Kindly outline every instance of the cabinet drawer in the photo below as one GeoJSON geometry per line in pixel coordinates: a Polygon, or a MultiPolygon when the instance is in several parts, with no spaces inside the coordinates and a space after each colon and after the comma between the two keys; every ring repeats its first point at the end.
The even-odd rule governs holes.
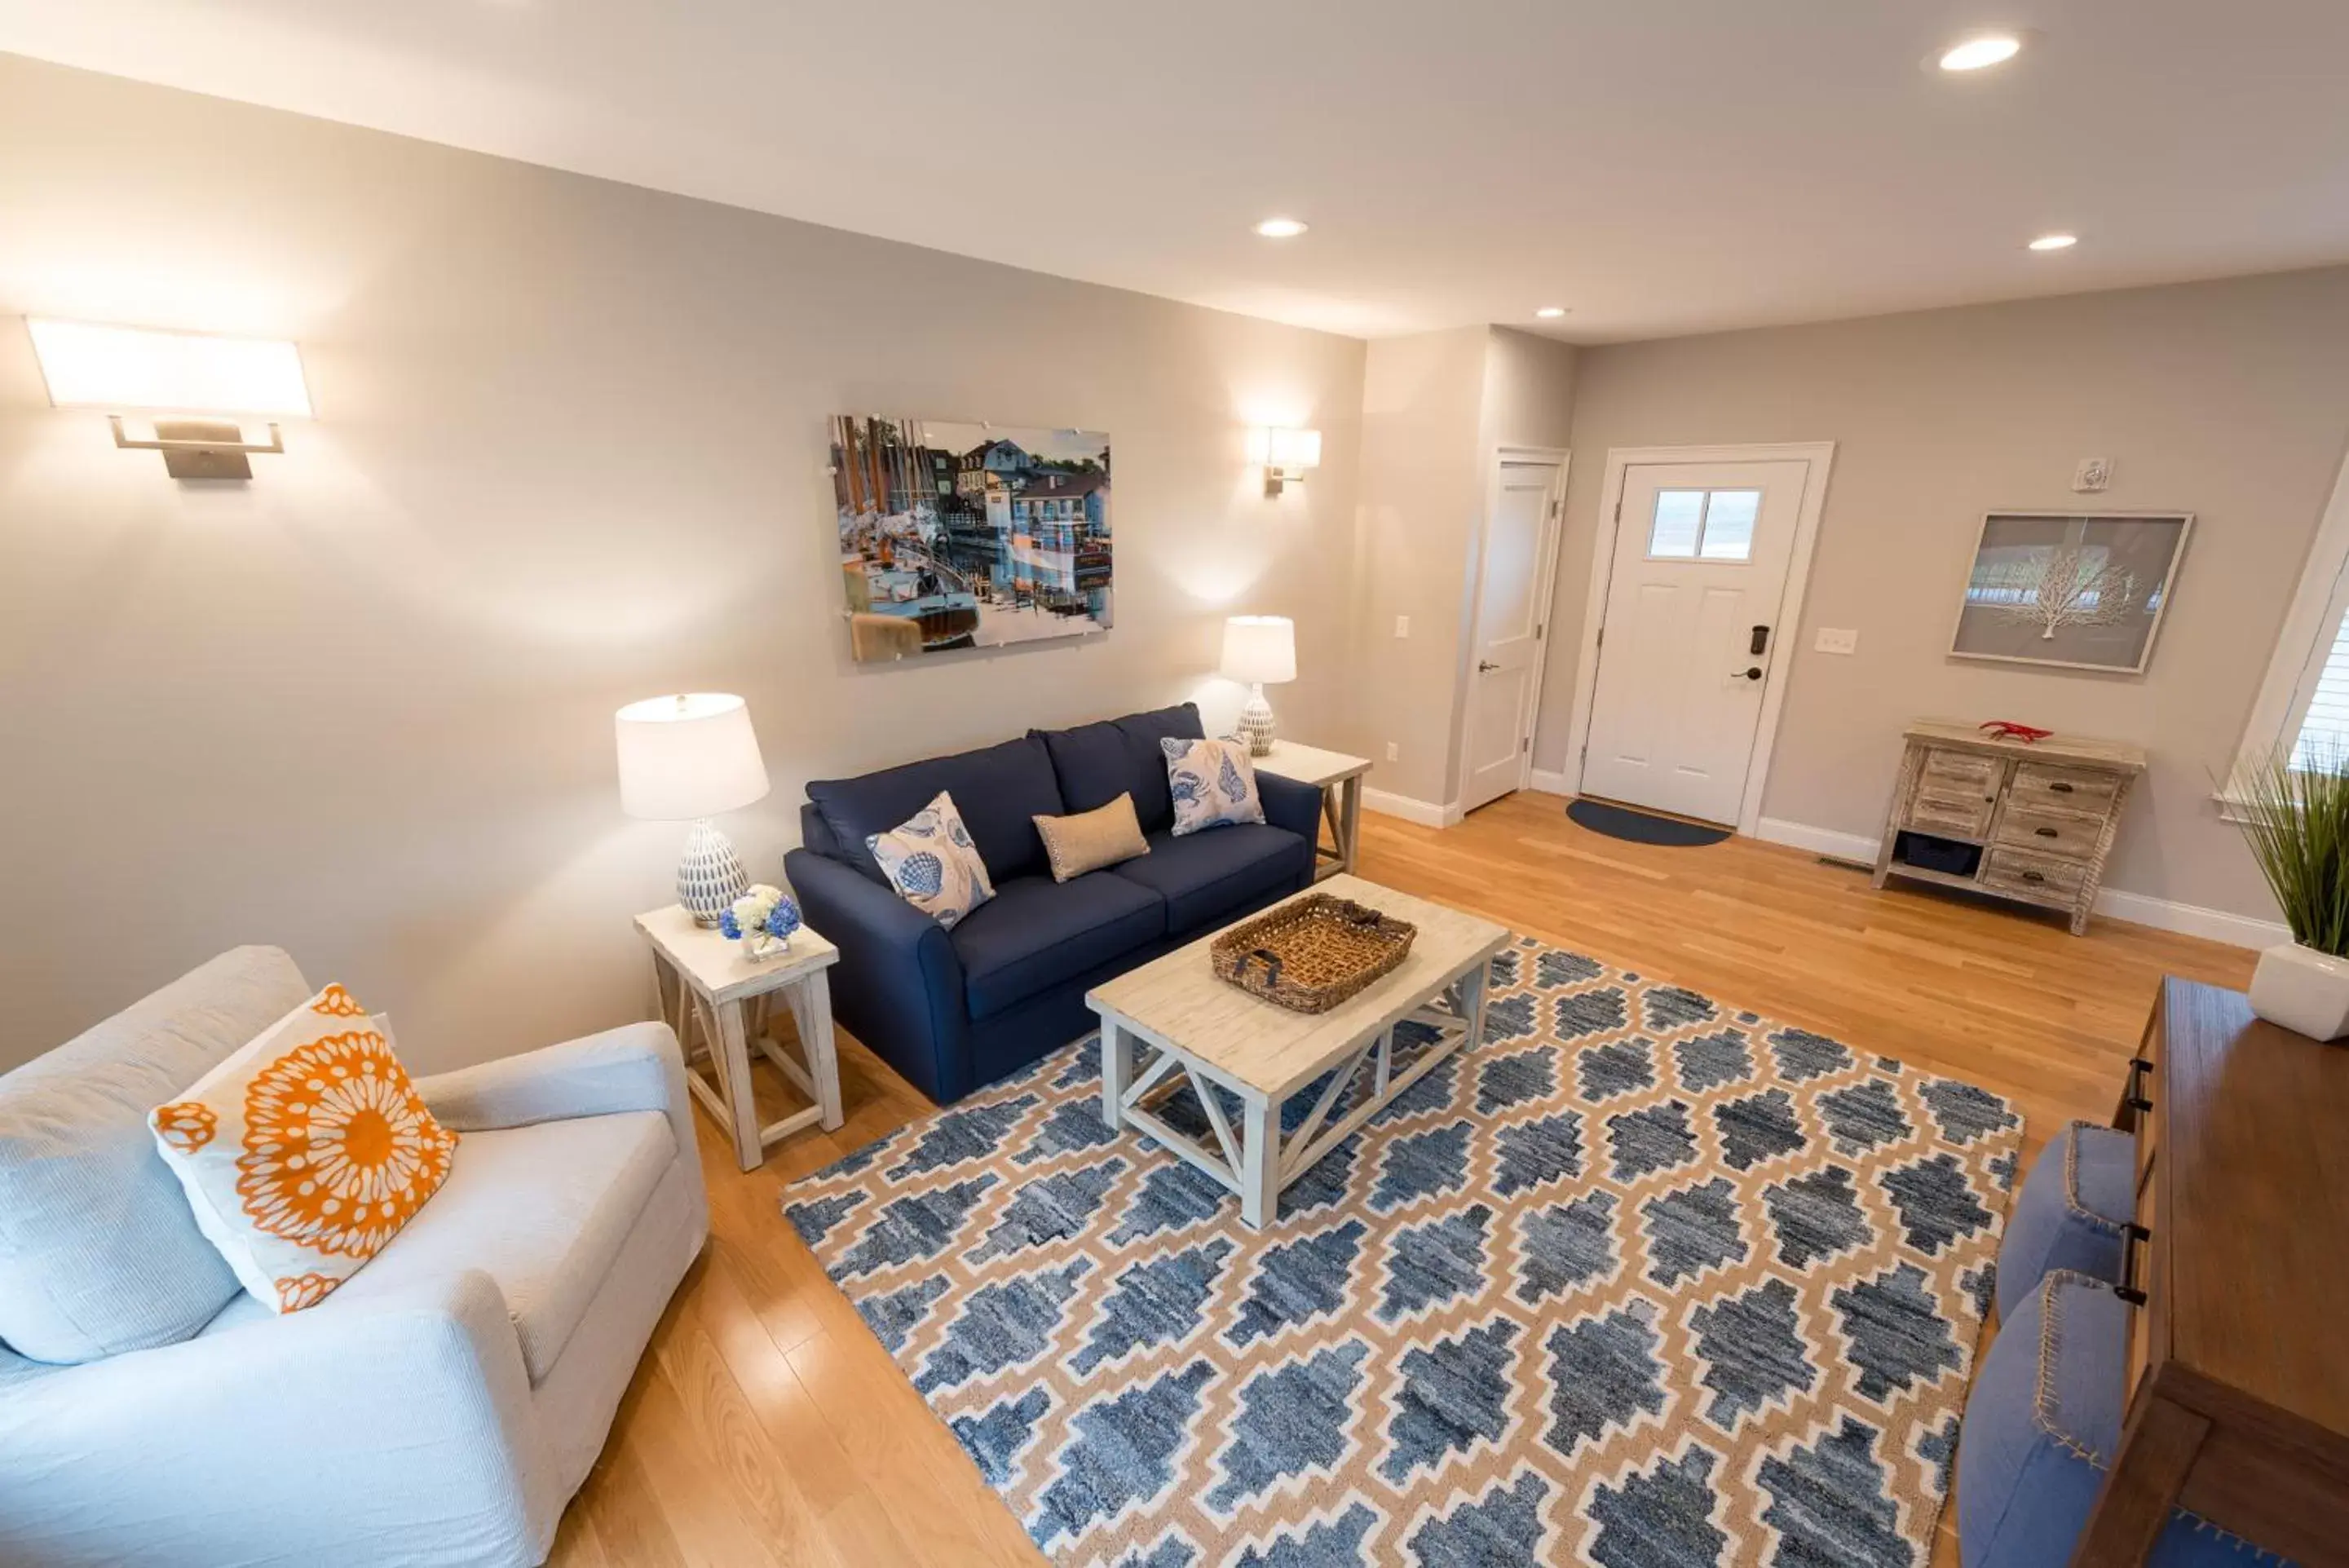
{"type": "Polygon", "coordinates": [[[2088,858],[2095,855],[2106,819],[2026,807],[2019,798],[2011,797],[2009,805],[2000,818],[1995,835],[1997,842],[2061,857],[2088,858]]]}
{"type": "Polygon", "coordinates": [[[1911,801],[1901,826],[1921,832],[1979,840],[1986,835],[1993,802],[1978,790],[1969,793],[1965,786],[1947,784],[1928,777],[1920,780],[1918,793],[1911,801]]]}
{"type": "Polygon", "coordinates": [[[2134,1217],[2141,1235],[2124,1236],[2124,1275],[2133,1289],[2145,1293],[2147,1300],[2133,1304],[2129,1313],[2127,1368],[2124,1385],[2124,1412],[2131,1404],[2152,1359],[2152,1293],[2158,1288],[2151,1238],[2159,1223],[2157,1184],[2148,1181],[2139,1189],[2134,1217]]]}
{"type": "Polygon", "coordinates": [[[2070,898],[2075,896],[2085,883],[2086,868],[2079,864],[2038,854],[2002,848],[1990,850],[1978,880],[1988,887],[2047,898],[2070,898]]]}
{"type": "Polygon", "coordinates": [[[2065,768],[2033,763],[2019,763],[2011,787],[2011,797],[2019,805],[2100,815],[2110,809],[2120,783],[2116,775],[2082,769],[2065,768]]]}
{"type": "Polygon", "coordinates": [[[1994,794],[2003,764],[1998,758],[1956,750],[1935,747],[1926,749],[1922,769],[1923,788],[1931,789],[1940,786],[1938,793],[1994,794]]]}

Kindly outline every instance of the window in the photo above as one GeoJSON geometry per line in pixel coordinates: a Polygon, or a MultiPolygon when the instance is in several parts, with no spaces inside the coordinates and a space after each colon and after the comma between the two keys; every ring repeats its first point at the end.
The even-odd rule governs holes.
{"type": "MultiPolygon", "coordinates": [[[[2264,758],[2289,748],[2295,768],[2349,755],[2349,463],[2345,462],[2311,551],[2241,741],[2240,758],[2264,758]]],[[[2221,793],[2222,815],[2229,797],[2221,793]]]]}
{"type": "Polygon", "coordinates": [[[1701,559],[1718,562],[1749,562],[1762,493],[1755,489],[1722,490],[1665,489],[1657,493],[1648,552],[1651,559],[1701,559]]]}

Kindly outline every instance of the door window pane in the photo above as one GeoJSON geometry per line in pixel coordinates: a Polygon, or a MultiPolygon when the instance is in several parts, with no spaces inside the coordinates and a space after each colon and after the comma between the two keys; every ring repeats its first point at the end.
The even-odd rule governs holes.
{"type": "Polygon", "coordinates": [[[1657,494],[1648,553],[1652,557],[1694,558],[1702,527],[1706,493],[1701,490],[1660,490],[1657,494]]]}
{"type": "Polygon", "coordinates": [[[1707,560],[1749,561],[1762,493],[1758,490],[1720,490],[1710,493],[1702,532],[1700,556],[1707,560]]]}

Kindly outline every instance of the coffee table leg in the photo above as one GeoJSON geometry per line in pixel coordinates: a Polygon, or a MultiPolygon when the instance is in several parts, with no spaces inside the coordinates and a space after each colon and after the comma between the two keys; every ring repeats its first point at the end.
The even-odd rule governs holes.
{"type": "Polygon", "coordinates": [[[1463,1049],[1473,1049],[1481,1044],[1484,1037],[1490,964],[1488,960],[1463,977],[1460,982],[1460,999],[1466,1033],[1463,1042],[1463,1049]]]}
{"type": "Polygon", "coordinates": [[[1250,1228],[1261,1230],[1277,1216],[1279,1188],[1278,1109],[1264,1097],[1251,1096],[1245,1101],[1241,1178],[1242,1219],[1250,1228]]]}
{"type": "Polygon", "coordinates": [[[1112,1023],[1104,1021],[1101,1028],[1101,1075],[1102,1085],[1102,1118],[1106,1127],[1115,1132],[1123,1124],[1122,1107],[1124,1092],[1133,1076],[1133,1039],[1112,1023]]]}

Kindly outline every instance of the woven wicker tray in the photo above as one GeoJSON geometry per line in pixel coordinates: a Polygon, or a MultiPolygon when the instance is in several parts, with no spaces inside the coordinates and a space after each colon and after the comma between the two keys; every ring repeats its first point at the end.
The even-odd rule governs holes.
{"type": "Polygon", "coordinates": [[[1211,948],[1213,971],[1219,979],[1288,1009],[1309,1013],[1325,1012],[1401,965],[1413,945],[1417,928],[1369,907],[1326,894],[1314,894],[1234,927],[1215,939],[1211,948]]]}

